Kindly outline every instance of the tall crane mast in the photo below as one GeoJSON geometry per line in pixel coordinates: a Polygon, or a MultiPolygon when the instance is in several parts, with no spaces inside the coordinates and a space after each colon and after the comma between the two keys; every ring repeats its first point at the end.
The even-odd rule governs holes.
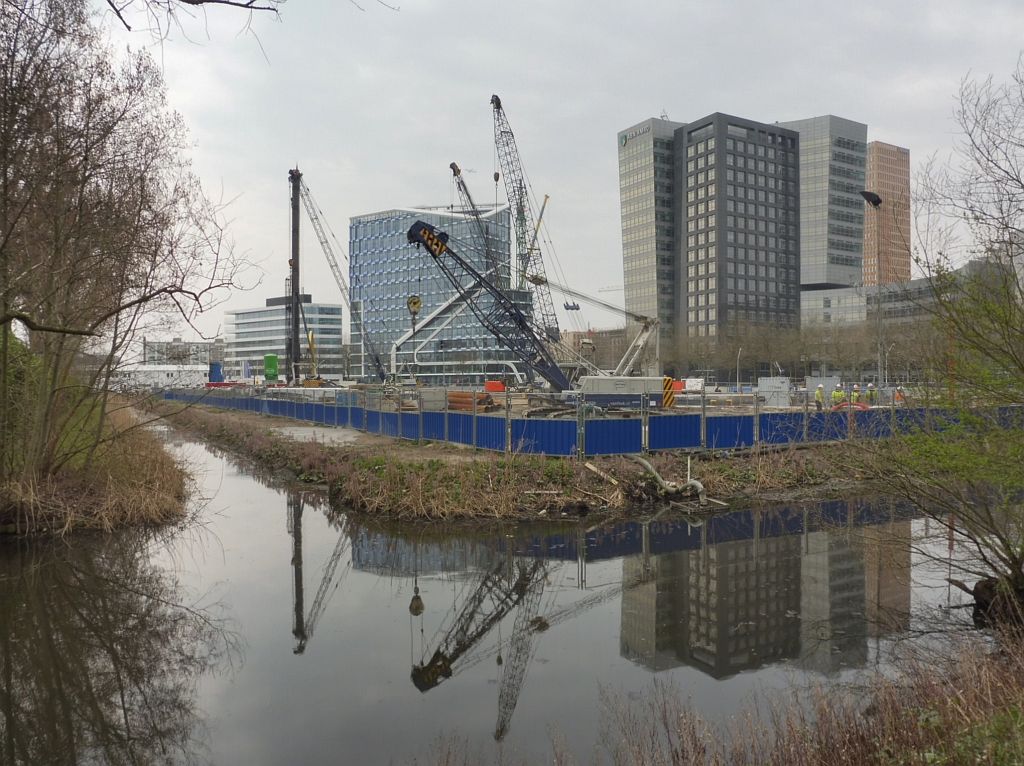
{"type": "Polygon", "coordinates": [[[286,347],[287,357],[287,373],[289,381],[296,385],[299,379],[299,368],[301,357],[301,348],[299,338],[299,318],[300,301],[299,262],[300,225],[299,220],[300,189],[302,182],[302,175],[298,168],[289,169],[289,181],[291,185],[291,256],[289,260],[290,274],[290,297],[287,314],[289,324],[286,347]]]}
{"type": "MultiPolygon", "coordinates": [[[[526,181],[514,136],[498,96],[493,94],[490,101],[493,108],[495,146],[512,214],[517,246],[517,287],[525,289],[528,276],[546,277],[542,254],[536,242],[538,227],[534,222],[526,181]]],[[[547,337],[555,341],[559,340],[560,334],[551,296],[546,284],[534,285],[534,312],[547,337]]]]}
{"type": "MultiPolygon", "coordinates": [[[[289,176],[293,185],[293,256],[295,273],[297,274],[298,250],[298,202],[300,198],[309,218],[349,313],[352,316],[349,286],[344,276],[324,226],[317,206],[298,168],[289,171],[289,176]]],[[[364,346],[368,352],[377,376],[382,382],[386,380],[387,373],[380,355],[366,332],[365,321],[365,312],[360,312],[361,334],[364,346]]],[[[295,327],[296,338],[298,330],[296,322],[295,327]]],[[[293,281],[293,292],[295,292],[295,281],[293,281]]],[[[293,299],[297,305],[298,301],[297,297],[293,299]]]]}

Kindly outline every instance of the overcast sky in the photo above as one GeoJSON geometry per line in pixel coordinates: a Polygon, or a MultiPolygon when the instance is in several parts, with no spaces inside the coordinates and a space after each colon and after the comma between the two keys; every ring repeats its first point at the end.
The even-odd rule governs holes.
{"type": "MultiPolygon", "coordinates": [[[[953,96],[966,73],[1007,80],[1024,45],[1024,4],[1018,0],[817,2],[548,0],[496,3],[483,0],[394,0],[397,13],[371,0],[358,0],[365,11],[344,0],[288,0],[277,17],[255,14],[247,31],[245,12],[211,6],[157,47],[145,32],[113,32],[117,45],[150,46],[164,67],[170,103],[183,115],[194,139],[193,163],[210,196],[234,200],[228,211],[235,244],[262,269],[262,286],[232,295],[227,308],[261,306],[265,297],[282,294],[289,253],[289,168],[298,165],[332,229],[347,249],[349,217],[395,207],[449,204],[455,198],[448,163],[458,161],[478,202],[494,200],[491,93],[500,94],[534,193],[552,195],[545,219],[561,272],[574,287],[592,293],[622,284],[616,133],[638,121],[663,114],[682,123],[719,111],[769,123],[832,114],[868,124],[869,138],[909,147],[913,169],[930,154],[947,150],[953,141],[953,96]]],[[[318,302],[341,302],[311,227],[303,218],[302,283],[318,302]]],[[[215,333],[224,319],[220,309],[201,321],[203,333],[215,333]]],[[[613,317],[583,308],[595,328],[614,325],[613,317]]],[[[622,302],[622,293],[600,292],[611,302],[622,302]]],[[[549,276],[556,270],[545,252],[549,276]]]]}

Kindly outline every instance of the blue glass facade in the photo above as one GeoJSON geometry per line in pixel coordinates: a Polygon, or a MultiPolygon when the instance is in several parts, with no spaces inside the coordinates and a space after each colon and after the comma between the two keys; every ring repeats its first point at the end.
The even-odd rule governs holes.
{"type": "MultiPolygon", "coordinates": [[[[448,303],[458,294],[427,251],[409,244],[406,233],[416,220],[423,220],[448,233],[451,248],[482,273],[490,273],[494,285],[509,292],[511,268],[510,217],[506,206],[482,210],[483,235],[474,219],[461,208],[423,208],[395,209],[354,217],[350,221],[350,291],[352,303],[352,344],[357,350],[362,377],[372,378],[375,373],[371,355],[378,355],[384,367],[401,375],[412,374],[428,382],[442,384],[478,382],[482,377],[518,373],[519,366],[463,302],[448,303]],[[407,300],[415,294],[423,304],[416,317],[415,331],[407,300]]],[[[483,292],[476,297],[476,304],[486,312],[492,305],[483,292]]],[[[520,303],[525,298],[513,291],[520,303]]]]}

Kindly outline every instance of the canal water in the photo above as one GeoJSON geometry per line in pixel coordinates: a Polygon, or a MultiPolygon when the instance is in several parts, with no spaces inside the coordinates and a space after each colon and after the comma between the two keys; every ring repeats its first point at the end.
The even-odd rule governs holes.
{"type": "Polygon", "coordinates": [[[201,497],[194,521],[181,530],[0,544],[0,763],[402,764],[431,762],[440,742],[458,742],[471,761],[541,762],[556,737],[585,764],[591,761],[607,728],[602,698],[628,704],[649,694],[655,679],[673,684],[710,723],[723,725],[767,695],[805,685],[843,683],[891,661],[892,653],[952,599],[941,568],[922,556],[925,529],[893,505],[851,501],[731,512],[706,523],[667,516],[618,524],[542,524],[528,530],[368,526],[330,512],[320,497],[276,486],[210,448],[168,432],[167,438],[194,469],[201,497]]]}

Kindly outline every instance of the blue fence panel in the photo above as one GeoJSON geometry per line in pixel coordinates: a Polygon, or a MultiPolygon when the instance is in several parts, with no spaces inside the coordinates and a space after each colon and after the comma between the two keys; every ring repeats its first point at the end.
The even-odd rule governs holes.
{"type": "Polygon", "coordinates": [[[313,406],[313,415],[312,420],[319,424],[328,424],[325,415],[325,405],[321,403],[315,403],[313,406]]]}
{"type": "Polygon", "coordinates": [[[864,438],[885,438],[892,435],[892,412],[886,409],[873,409],[854,412],[854,432],[856,436],[864,438]]]}
{"type": "Polygon", "coordinates": [[[677,449],[692,449],[701,447],[701,429],[700,425],[701,417],[698,413],[688,415],[653,415],[649,417],[648,432],[648,445],[650,450],[677,449]]]}
{"type": "Polygon", "coordinates": [[[483,415],[477,417],[476,447],[498,451],[504,451],[506,444],[506,422],[503,414],[499,417],[483,415]]]}
{"type": "Polygon", "coordinates": [[[707,418],[706,427],[707,449],[728,449],[748,447],[753,445],[753,415],[731,415],[729,416],[716,416],[707,418]]]}
{"type": "Polygon", "coordinates": [[[352,407],[350,410],[350,427],[362,430],[365,430],[366,426],[365,419],[365,410],[360,407],[352,407]]]}
{"type": "Polygon", "coordinates": [[[642,451],[642,421],[636,417],[629,419],[594,419],[585,421],[585,435],[584,446],[586,455],[598,455],[638,453],[642,451]]]}
{"type": "Polygon", "coordinates": [[[458,443],[471,445],[473,441],[473,416],[469,414],[447,412],[448,426],[448,440],[454,443],[458,443]]]}
{"type": "Polygon", "coordinates": [[[759,415],[759,442],[767,444],[777,444],[798,443],[803,441],[804,433],[804,413],[773,412],[759,415]]]}
{"type": "Polygon", "coordinates": [[[926,410],[918,408],[900,408],[896,410],[896,416],[894,427],[895,431],[900,434],[908,434],[920,430],[926,426],[926,410]]]}
{"type": "Polygon", "coordinates": [[[838,412],[808,413],[808,441],[830,441],[846,439],[848,434],[848,412],[838,412]]]}
{"type": "Polygon", "coordinates": [[[552,455],[574,455],[577,448],[577,425],[575,421],[555,420],[512,419],[512,447],[513,451],[552,455]]]}
{"type": "Polygon", "coordinates": [[[405,439],[416,440],[420,439],[420,417],[419,413],[400,413],[400,436],[405,439]]]}
{"type": "Polygon", "coordinates": [[[380,433],[380,412],[376,410],[366,409],[364,411],[364,428],[367,433],[380,433]]]}
{"type": "Polygon", "coordinates": [[[379,414],[381,419],[380,432],[383,435],[397,438],[400,434],[399,412],[383,412],[379,414]]]}
{"type": "Polygon", "coordinates": [[[1003,428],[1015,428],[1019,429],[1024,428],[1024,407],[1016,406],[1005,406],[997,408],[995,415],[997,424],[1003,428]]]}
{"type": "Polygon", "coordinates": [[[445,413],[441,412],[424,412],[422,416],[423,420],[423,438],[436,441],[443,441],[445,437],[445,428],[444,423],[445,413]]]}

